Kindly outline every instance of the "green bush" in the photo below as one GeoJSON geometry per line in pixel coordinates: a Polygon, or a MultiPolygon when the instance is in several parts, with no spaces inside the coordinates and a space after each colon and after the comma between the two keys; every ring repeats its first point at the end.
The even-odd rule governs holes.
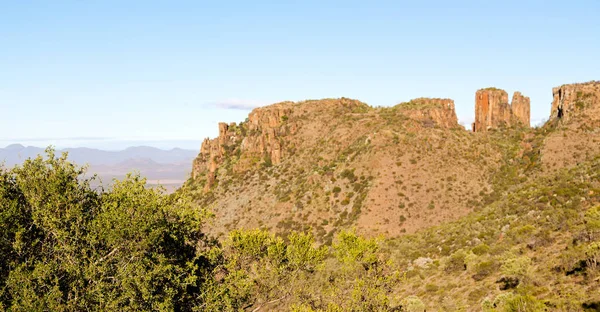
{"type": "Polygon", "coordinates": [[[600,236],[600,205],[598,205],[587,210],[584,219],[586,227],[592,239],[596,238],[596,237],[600,236]]]}
{"type": "Polygon", "coordinates": [[[546,311],[544,304],[531,295],[527,294],[503,293],[496,297],[492,305],[484,305],[484,311],[492,311],[515,312],[537,312],[546,311]]]}
{"type": "Polygon", "coordinates": [[[531,259],[526,256],[522,256],[516,257],[512,255],[508,255],[503,262],[500,268],[501,273],[506,276],[511,276],[520,278],[524,278],[528,276],[530,272],[531,264],[531,259]]]}
{"type": "Polygon", "coordinates": [[[424,303],[416,296],[410,296],[405,298],[401,301],[402,311],[413,312],[424,312],[426,307],[424,303]]]}
{"type": "Polygon", "coordinates": [[[0,259],[0,306],[10,310],[51,311],[115,310],[124,311],[190,309],[203,303],[199,291],[211,278],[212,265],[208,253],[198,247],[200,243],[208,247],[212,246],[200,230],[207,215],[201,210],[194,209],[183,195],[163,196],[161,191],[147,188],[144,179],[131,174],[124,181],[116,181],[109,191],[96,191],[89,186],[92,179],[84,177],[85,170],[67,161],[67,156],[56,157],[52,149],[47,149],[47,159],[40,157],[25,161],[23,165],[8,171],[0,170],[0,259]]]}
{"type": "Polygon", "coordinates": [[[472,249],[471,251],[476,255],[480,256],[488,253],[490,249],[490,248],[488,245],[484,244],[480,244],[472,249]]]}
{"type": "Polygon", "coordinates": [[[334,253],[337,259],[342,263],[348,265],[354,265],[359,264],[366,269],[370,268],[378,263],[377,252],[379,248],[378,243],[374,240],[365,239],[357,235],[353,232],[346,231],[342,231],[338,236],[333,246],[334,253]]]}
{"type": "Polygon", "coordinates": [[[466,253],[462,250],[458,250],[460,251],[455,252],[445,259],[444,266],[444,270],[447,272],[451,272],[462,271],[466,270],[466,261],[465,263],[466,253]]]}

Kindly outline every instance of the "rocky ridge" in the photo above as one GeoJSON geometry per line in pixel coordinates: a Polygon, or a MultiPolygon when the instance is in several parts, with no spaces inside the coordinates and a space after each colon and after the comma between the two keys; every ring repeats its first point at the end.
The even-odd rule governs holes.
{"type": "Polygon", "coordinates": [[[405,115],[411,119],[420,121],[429,126],[439,126],[445,128],[453,128],[459,126],[456,114],[454,101],[450,99],[428,98],[418,98],[405,103],[401,103],[397,107],[403,110],[405,115]]]}
{"type": "Polygon", "coordinates": [[[551,119],[557,118],[569,120],[574,114],[592,106],[600,100],[600,81],[592,81],[585,83],[566,84],[552,89],[553,99],[551,110],[551,119]]]}
{"type": "MultiPolygon", "coordinates": [[[[188,184],[198,190],[197,199],[201,205],[212,207],[216,215],[214,228],[217,233],[236,228],[251,228],[262,227],[279,232],[305,229],[308,225],[325,241],[341,228],[355,226],[361,233],[399,235],[458,218],[472,211],[495,192],[494,177],[499,171],[503,177],[512,176],[515,183],[534,175],[537,170],[569,166],[595,153],[592,149],[579,156],[570,154],[580,152],[582,143],[564,136],[567,130],[593,142],[600,141],[596,132],[589,131],[584,134],[571,121],[560,128],[546,127],[538,129],[521,126],[529,124],[529,98],[516,91],[509,105],[507,92],[489,87],[476,92],[475,109],[476,113],[475,134],[458,125],[454,104],[451,99],[418,98],[392,107],[371,107],[359,101],[345,98],[279,103],[253,110],[244,123],[219,124],[219,136],[214,139],[206,139],[194,164],[193,177],[188,184]]],[[[595,112],[598,95],[593,93],[595,82],[571,88],[562,86],[560,107],[574,117],[577,109],[588,114],[595,112]],[[574,105],[579,93],[585,100],[585,105],[574,105]]],[[[554,114],[556,120],[567,121],[564,115],[554,114]]]]}
{"type": "MultiPolygon", "coordinates": [[[[289,152],[289,141],[283,139],[287,136],[293,136],[298,131],[298,122],[289,118],[306,113],[318,114],[336,107],[357,112],[368,110],[367,104],[354,100],[343,98],[336,100],[306,101],[297,103],[291,102],[283,102],[254,109],[249,115],[247,121],[239,124],[233,123],[219,123],[219,134],[217,138],[213,139],[206,138],[202,143],[200,153],[193,163],[192,179],[202,178],[205,173],[206,184],[204,188],[207,192],[215,183],[216,172],[227,156],[236,150],[241,155],[241,160],[236,165],[234,170],[239,171],[247,170],[260,161],[270,164],[278,165],[289,152]]],[[[422,123],[426,126],[431,127],[435,126],[447,128],[453,128],[459,126],[453,100],[448,99],[419,98],[396,106],[406,117],[422,123]]]]}
{"type": "Polygon", "coordinates": [[[592,81],[585,83],[568,84],[553,88],[553,99],[550,118],[545,128],[555,128],[545,139],[541,154],[541,161],[548,170],[559,170],[560,168],[574,166],[594,158],[600,151],[600,82],[592,81]]]}
{"type": "Polygon", "coordinates": [[[358,230],[367,233],[387,233],[394,235],[417,230],[425,224],[434,224],[466,214],[472,209],[471,197],[475,200],[488,186],[487,170],[483,170],[483,162],[496,163],[502,154],[495,146],[482,154],[477,147],[492,140],[486,137],[475,137],[459,125],[452,100],[420,98],[390,107],[371,107],[357,100],[341,98],[280,103],[253,110],[246,121],[238,124],[220,124],[219,138],[205,140],[200,153],[194,163],[193,177],[187,185],[196,190],[198,204],[211,207],[216,216],[213,228],[215,232],[225,233],[228,229],[265,227],[278,232],[300,230],[306,225],[311,225],[324,241],[332,238],[335,230],[355,224],[358,230]],[[462,168],[460,175],[454,168],[462,168]]]}
{"type": "Polygon", "coordinates": [[[515,92],[512,99],[512,106],[508,101],[508,95],[506,91],[495,88],[480,89],[476,92],[475,103],[475,121],[472,126],[473,132],[482,132],[503,126],[510,126],[519,123],[522,125],[529,127],[530,121],[530,99],[524,96],[519,92],[515,92]]]}

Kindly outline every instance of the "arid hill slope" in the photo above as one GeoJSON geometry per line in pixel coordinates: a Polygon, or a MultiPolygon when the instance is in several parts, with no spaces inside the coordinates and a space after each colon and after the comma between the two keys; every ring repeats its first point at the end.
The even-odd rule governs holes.
{"type": "MultiPolygon", "coordinates": [[[[555,100],[550,121],[539,130],[523,126],[529,118],[529,99],[517,93],[510,106],[507,95],[489,107],[506,106],[508,114],[486,114],[487,131],[471,132],[458,125],[453,100],[420,98],[388,108],[375,108],[356,100],[344,98],[279,103],[253,110],[246,121],[238,124],[219,124],[219,137],[204,142],[200,153],[193,166],[193,177],[185,187],[192,190],[201,205],[208,205],[216,215],[212,230],[218,234],[236,228],[265,228],[280,233],[311,228],[327,242],[337,230],[354,226],[362,234],[395,236],[457,219],[507,194],[512,186],[559,169],[572,166],[600,152],[598,125],[600,84],[591,82],[583,84],[567,85],[554,89],[555,100]]],[[[488,88],[477,92],[475,112],[483,111],[488,103],[481,100],[480,94],[494,92],[505,95],[503,90],[488,88]]]]}
{"type": "Polygon", "coordinates": [[[550,170],[554,170],[566,167],[571,167],[590,159],[600,153],[600,82],[585,83],[564,85],[553,89],[554,100],[553,100],[550,120],[547,126],[552,126],[556,128],[545,140],[543,149],[541,153],[544,166],[550,170]]]}
{"type": "Polygon", "coordinates": [[[210,207],[216,215],[214,227],[216,232],[226,232],[231,229],[264,227],[280,233],[310,227],[326,240],[342,227],[357,227],[360,232],[367,234],[384,234],[394,236],[464,216],[478,206],[483,195],[491,191],[490,174],[498,168],[503,155],[504,144],[515,144],[494,133],[487,134],[471,133],[458,125],[452,99],[418,99],[388,108],[373,108],[359,101],[342,98],[299,102],[286,102],[256,109],[250,113],[248,120],[239,124],[220,124],[219,138],[204,141],[200,155],[194,163],[193,178],[187,186],[196,189],[199,202],[210,207]]]}

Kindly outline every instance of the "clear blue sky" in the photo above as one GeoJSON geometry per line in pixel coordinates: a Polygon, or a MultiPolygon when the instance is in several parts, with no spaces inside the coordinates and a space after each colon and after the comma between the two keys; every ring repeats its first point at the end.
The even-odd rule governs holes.
{"type": "Polygon", "coordinates": [[[85,146],[112,148],[135,144],[198,149],[202,138],[217,135],[217,121],[242,121],[249,111],[248,107],[282,101],[344,96],[359,99],[370,104],[387,106],[418,97],[448,97],[455,100],[459,119],[465,123],[473,120],[475,90],[493,85],[511,92],[518,90],[531,97],[533,122],[546,118],[550,110],[551,88],[562,84],[600,79],[600,1],[354,1],[104,1],[90,0],[66,1],[0,1],[0,146],[18,142],[32,145],[85,146]]]}

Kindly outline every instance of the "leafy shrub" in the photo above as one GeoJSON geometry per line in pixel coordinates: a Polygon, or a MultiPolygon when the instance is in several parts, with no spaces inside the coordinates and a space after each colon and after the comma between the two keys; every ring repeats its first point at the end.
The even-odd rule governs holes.
{"type": "Polygon", "coordinates": [[[596,237],[600,236],[600,205],[598,205],[587,210],[587,211],[584,218],[585,224],[588,231],[591,239],[595,239],[596,237]]]}
{"type": "Polygon", "coordinates": [[[401,301],[402,311],[413,312],[424,312],[426,307],[425,308],[425,304],[421,301],[421,299],[416,296],[410,296],[405,298],[401,301]]]}
{"type": "Polygon", "coordinates": [[[472,277],[474,280],[479,281],[483,280],[486,277],[493,273],[497,270],[499,266],[498,263],[492,260],[488,260],[486,261],[482,261],[476,264],[475,265],[474,269],[475,273],[472,277]]]}
{"type": "Polygon", "coordinates": [[[490,308],[490,305],[484,305],[484,311],[493,311],[516,312],[538,312],[546,310],[544,304],[539,301],[531,295],[527,294],[504,293],[497,296],[490,308]]]}
{"type": "Polygon", "coordinates": [[[466,264],[465,260],[466,254],[463,250],[459,250],[452,254],[448,257],[445,259],[444,266],[444,270],[447,272],[451,272],[462,271],[466,270],[466,264]]]}
{"type": "Polygon", "coordinates": [[[83,177],[85,170],[67,161],[67,156],[56,157],[52,149],[47,149],[47,159],[40,157],[27,160],[21,166],[8,171],[0,170],[0,259],[0,307],[12,310],[48,310],[52,311],[115,310],[125,311],[190,309],[203,303],[198,291],[210,282],[213,265],[209,253],[199,248],[199,243],[211,248],[212,243],[204,238],[201,227],[207,215],[201,210],[192,208],[188,199],[182,195],[164,196],[161,191],[147,188],[144,179],[130,174],[124,181],[116,181],[109,191],[90,189],[91,179],[83,177]]]}
{"type": "Polygon", "coordinates": [[[480,244],[472,249],[471,251],[476,255],[480,256],[488,253],[490,249],[490,248],[488,245],[484,244],[480,244]]]}
{"type": "Polygon", "coordinates": [[[333,246],[334,254],[339,261],[344,264],[353,266],[354,265],[359,264],[367,270],[378,263],[377,252],[379,248],[378,244],[375,240],[365,239],[356,235],[354,232],[346,231],[342,231],[338,236],[336,241],[333,246]]]}
{"type": "Polygon", "coordinates": [[[521,256],[517,257],[509,255],[503,262],[500,268],[502,274],[506,276],[512,276],[520,278],[523,278],[528,276],[531,266],[531,259],[526,256],[521,256]]]}
{"type": "Polygon", "coordinates": [[[591,271],[597,271],[600,267],[600,244],[599,242],[595,242],[591,244],[586,248],[585,256],[586,254],[586,267],[591,271]]]}

